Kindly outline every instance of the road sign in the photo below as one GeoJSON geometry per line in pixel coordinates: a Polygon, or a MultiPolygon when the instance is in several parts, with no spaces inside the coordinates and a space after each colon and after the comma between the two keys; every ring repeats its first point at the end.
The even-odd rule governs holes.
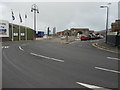
{"type": "Polygon", "coordinates": [[[9,37],[9,22],[4,20],[0,20],[0,37],[9,37]]]}
{"type": "Polygon", "coordinates": [[[13,33],[14,36],[18,36],[18,33],[13,33]]]}

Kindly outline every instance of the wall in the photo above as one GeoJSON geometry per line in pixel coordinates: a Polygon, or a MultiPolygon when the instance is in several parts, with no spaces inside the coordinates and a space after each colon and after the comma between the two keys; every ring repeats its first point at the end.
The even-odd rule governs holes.
{"type": "Polygon", "coordinates": [[[107,35],[107,43],[110,44],[117,46],[120,46],[120,36],[114,35],[107,35]]]}

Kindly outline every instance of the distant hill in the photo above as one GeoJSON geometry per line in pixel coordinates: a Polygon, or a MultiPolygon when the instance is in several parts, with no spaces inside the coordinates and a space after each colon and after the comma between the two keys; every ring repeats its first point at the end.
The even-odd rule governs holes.
{"type": "Polygon", "coordinates": [[[106,32],[106,30],[103,30],[99,31],[95,31],[95,33],[105,34],[106,32]]]}

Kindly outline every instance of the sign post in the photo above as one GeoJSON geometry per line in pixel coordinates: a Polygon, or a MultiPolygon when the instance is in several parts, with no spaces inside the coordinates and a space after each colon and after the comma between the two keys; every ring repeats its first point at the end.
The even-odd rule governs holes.
{"type": "Polygon", "coordinates": [[[68,42],[68,28],[66,31],[66,42],[68,42]]]}

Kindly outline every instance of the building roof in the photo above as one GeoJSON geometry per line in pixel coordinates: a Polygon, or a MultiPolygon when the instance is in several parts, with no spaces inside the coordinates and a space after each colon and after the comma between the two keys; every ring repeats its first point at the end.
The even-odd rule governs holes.
{"type": "MultiPolygon", "coordinates": [[[[31,29],[34,30],[32,28],[21,25],[13,24],[14,27],[19,27],[19,26],[23,28],[31,29]]],[[[12,23],[9,23],[9,25],[12,25],[12,23]]]]}
{"type": "Polygon", "coordinates": [[[71,30],[89,30],[89,28],[71,28],[71,30]]]}

